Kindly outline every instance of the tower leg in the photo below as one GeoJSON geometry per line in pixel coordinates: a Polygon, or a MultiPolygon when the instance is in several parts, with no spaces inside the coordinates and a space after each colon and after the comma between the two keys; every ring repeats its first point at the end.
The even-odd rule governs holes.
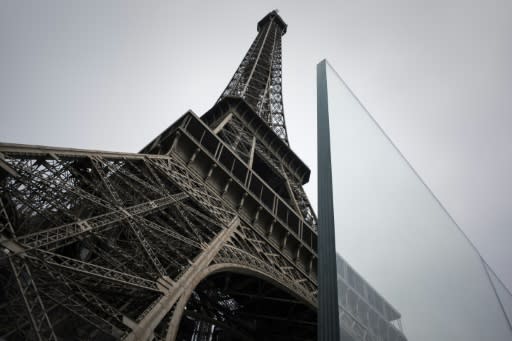
{"type": "Polygon", "coordinates": [[[171,309],[179,298],[190,288],[195,287],[194,284],[205,270],[220,250],[233,234],[239,225],[239,218],[235,217],[231,222],[205,249],[202,253],[182,276],[167,293],[165,293],[155,305],[134,328],[132,332],[126,337],[126,340],[149,340],[154,330],[159,323],[171,309]]]}

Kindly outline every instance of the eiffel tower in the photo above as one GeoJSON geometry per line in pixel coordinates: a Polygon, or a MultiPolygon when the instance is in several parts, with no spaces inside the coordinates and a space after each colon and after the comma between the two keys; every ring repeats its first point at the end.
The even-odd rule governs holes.
{"type": "Polygon", "coordinates": [[[200,117],[191,111],[186,113],[138,153],[121,153],[0,143],[0,340],[316,340],[317,282],[317,220],[302,186],[309,181],[310,171],[289,146],[282,101],[281,39],[288,27],[275,10],[257,23],[258,34],[224,92],[212,108],[200,117]]]}

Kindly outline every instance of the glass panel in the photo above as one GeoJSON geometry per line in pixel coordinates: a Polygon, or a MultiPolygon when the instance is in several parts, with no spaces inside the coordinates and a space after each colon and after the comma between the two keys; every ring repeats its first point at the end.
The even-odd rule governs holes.
{"type": "MultiPolygon", "coordinates": [[[[322,236],[330,227],[326,215],[330,211],[334,219],[336,252],[344,258],[348,275],[338,276],[348,288],[368,305],[369,325],[365,332],[376,331],[383,340],[389,339],[388,334],[399,341],[404,337],[399,331],[401,324],[408,340],[421,341],[441,340],[488,341],[512,340],[512,331],[496,295],[503,295],[507,300],[506,307],[512,307],[509,293],[496,284],[496,294],[485,268],[478,253],[436,198],[334,70],[325,61],[319,65],[318,118],[319,149],[319,263],[325,267],[318,270],[330,269],[325,265],[322,236]],[[332,189],[322,185],[322,181],[327,181],[332,172],[332,189]],[[327,153],[326,142],[330,137],[330,159],[320,154],[327,153]],[[329,207],[329,190],[332,190],[332,208],[329,207]]],[[[355,316],[351,309],[341,305],[339,310],[355,316]]],[[[323,290],[324,276],[319,273],[320,290],[323,290]]],[[[348,307],[352,303],[348,295],[348,307]]],[[[360,339],[353,333],[354,339],[360,339]]]]}

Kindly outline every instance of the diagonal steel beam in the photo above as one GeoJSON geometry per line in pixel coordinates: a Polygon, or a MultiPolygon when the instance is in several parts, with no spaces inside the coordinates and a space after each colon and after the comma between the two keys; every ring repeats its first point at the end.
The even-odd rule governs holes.
{"type": "Polygon", "coordinates": [[[29,267],[25,259],[13,255],[8,258],[25,307],[33,330],[36,338],[41,341],[52,340],[57,340],[57,338],[43,302],[41,298],[37,287],[34,281],[29,267]]]}
{"type": "Polygon", "coordinates": [[[125,220],[131,216],[148,214],[155,211],[164,209],[166,207],[173,205],[177,202],[183,200],[189,196],[185,193],[178,193],[153,200],[122,209],[120,208],[110,212],[72,223],[59,226],[23,236],[17,238],[16,241],[28,248],[38,248],[48,250],[53,250],[74,241],[81,235],[87,233],[96,232],[102,228],[117,222],[125,220]]]}
{"type": "Polygon", "coordinates": [[[72,272],[81,273],[90,276],[95,277],[125,285],[141,288],[157,292],[161,291],[157,282],[148,279],[133,275],[85,262],[51,252],[40,250],[34,250],[29,252],[26,256],[31,262],[44,266],[48,265],[54,267],[66,270],[72,272]],[[36,256],[29,255],[34,253],[36,256]]]}

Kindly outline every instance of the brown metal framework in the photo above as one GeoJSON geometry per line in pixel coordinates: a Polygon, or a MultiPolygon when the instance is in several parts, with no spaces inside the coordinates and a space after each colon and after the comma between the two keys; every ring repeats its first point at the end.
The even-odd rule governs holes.
{"type": "Polygon", "coordinates": [[[140,153],[122,153],[7,144],[0,145],[0,339],[16,340],[311,340],[316,338],[317,273],[316,218],[302,186],[309,178],[309,169],[288,147],[281,97],[281,38],[287,27],[274,10],[258,23],[258,35],[223,95],[211,110],[200,118],[189,111],[145,147],[140,153]]]}

